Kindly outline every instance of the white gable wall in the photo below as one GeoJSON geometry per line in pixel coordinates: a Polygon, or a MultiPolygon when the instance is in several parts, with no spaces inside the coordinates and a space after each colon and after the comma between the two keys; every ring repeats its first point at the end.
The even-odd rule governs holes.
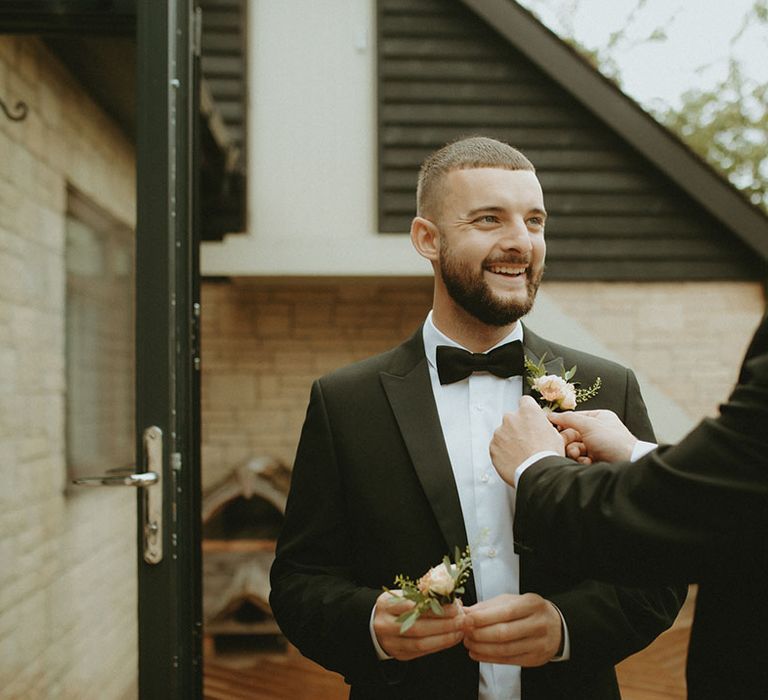
{"type": "Polygon", "coordinates": [[[431,267],[414,252],[407,236],[378,234],[376,216],[376,94],[375,13],[374,0],[255,0],[249,4],[249,133],[248,198],[249,220],[247,234],[229,235],[223,243],[203,243],[202,272],[209,275],[430,275],[431,267]]]}

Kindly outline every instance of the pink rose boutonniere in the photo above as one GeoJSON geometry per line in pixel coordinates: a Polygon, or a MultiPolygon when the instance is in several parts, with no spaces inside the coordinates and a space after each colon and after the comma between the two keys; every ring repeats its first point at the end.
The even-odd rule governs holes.
{"type": "Polygon", "coordinates": [[[532,390],[539,395],[539,402],[546,411],[574,410],[576,405],[594,397],[598,392],[601,386],[601,380],[599,376],[589,388],[583,389],[579,388],[579,382],[571,382],[576,372],[576,365],[567,371],[563,371],[562,375],[548,374],[544,361],[545,355],[536,364],[526,356],[525,360],[528,383],[532,390]]]}
{"type": "Polygon", "coordinates": [[[463,553],[456,547],[455,552],[455,562],[452,563],[446,554],[441,563],[431,568],[416,581],[402,575],[397,576],[394,583],[402,592],[402,597],[385,587],[384,590],[390,593],[397,600],[404,598],[413,602],[415,606],[395,619],[401,624],[400,629],[401,634],[407,631],[419,618],[424,612],[431,612],[441,617],[444,613],[442,606],[452,603],[464,593],[464,584],[469,577],[471,570],[471,560],[469,546],[463,553]]]}

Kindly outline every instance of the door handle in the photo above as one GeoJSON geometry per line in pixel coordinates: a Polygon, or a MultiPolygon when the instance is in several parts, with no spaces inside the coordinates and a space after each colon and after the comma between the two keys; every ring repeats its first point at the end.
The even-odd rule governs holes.
{"type": "Polygon", "coordinates": [[[127,486],[141,489],[141,512],[144,550],[143,555],[146,562],[150,564],[158,564],[162,559],[162,463],[163,455],[162,430],[154,425],[144,430],[143,436],[144,460],[146,471],[128,474],[126,469],[115,470],[122,473],[112,473],[75,479],[71,483],[81,486],[127,486]]]}
{"type": "Polygon", "coordinates": [[[141,473],[132,473],[124,475],[111,475],[107,474],[98,476],[78,478],[73,480],[72,484],[83,486],[133,486],[139,488],[144,488],[156,484],[160,478],[156,472],[143,472],[141,473]]]}

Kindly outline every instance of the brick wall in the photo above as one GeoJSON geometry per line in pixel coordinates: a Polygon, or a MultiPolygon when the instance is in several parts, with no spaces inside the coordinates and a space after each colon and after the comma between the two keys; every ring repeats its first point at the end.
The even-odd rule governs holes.
{"type": "Polygon", "coordinates": [[[765,308],[765,298],[761,284],[747,282],[623,283],[554,283],[544,283],[547,291],[567,314],[576,318],[608,347],[682,406],[694,420],[717,414],[717,406],[726,399],[736,379],[743,355],[765,308]]]}
{"type": "Polygon", "coordinates": [[[0,37],[0,96],[12,105],[21,98],[31,108],[26,121],[15,124],[0,114],[0,482],[0,696],[27,700],[62,698],[75,700],[124,698],[136,696],[135,493],[121,490],[67,491],[64,436],[65,210],[68,183],[126,225],[133,225],[135,200],[133,151],[128,141],[37,39],[0,37]]]}
{"type": "Polygon", "coordinates": [[[203,384],[202,389],[204,487],[222,478],[231,468],[254,456],[270,455],[291,464],[304,416],[312,380],[335,368],[388,349],[413,333],[431,307],[432,289],[431,279],[412,280],[327,282],[315,281],[237,281],[230,283],[204,283],[202,293],[203,384]]]}
{"type": "MultiPolygon", "coordinates": [[[[253,456],[269,455],[291,463],[306,407],[311,380],[330,370],[394,346],[414,332],[431,306],[431,279],[395,280],[304,281],[285,279],[203,284],[203,481],[209,487],[234,467],[253,456]]],[[[692,420],[714,413],[734,382],[744,349],[761,315],[764,303],[761,286],[749,283],[544,283],[543,289],[565,314],[578,320],[598,340],[684,408],[692,420]]],[[[568,337],[552,336],[553,340],[569,343],[568,337]]]]}

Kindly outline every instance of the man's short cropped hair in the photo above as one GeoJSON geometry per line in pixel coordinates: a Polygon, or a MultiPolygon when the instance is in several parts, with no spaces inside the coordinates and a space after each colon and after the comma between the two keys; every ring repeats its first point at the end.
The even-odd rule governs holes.
{"type": "Polygon", "coordinates": [[[437,218],[443,181],[446,174],[452,170],[483,168],[498,168],[510,170],[523,170],[535,172],[533,164],[518,150],[507,144],[491,138],[480,136],[472,136],[452,142],[434,152],[425,159],[420,170],[417,189],[417,215],[431,219],[437,218]]]}

